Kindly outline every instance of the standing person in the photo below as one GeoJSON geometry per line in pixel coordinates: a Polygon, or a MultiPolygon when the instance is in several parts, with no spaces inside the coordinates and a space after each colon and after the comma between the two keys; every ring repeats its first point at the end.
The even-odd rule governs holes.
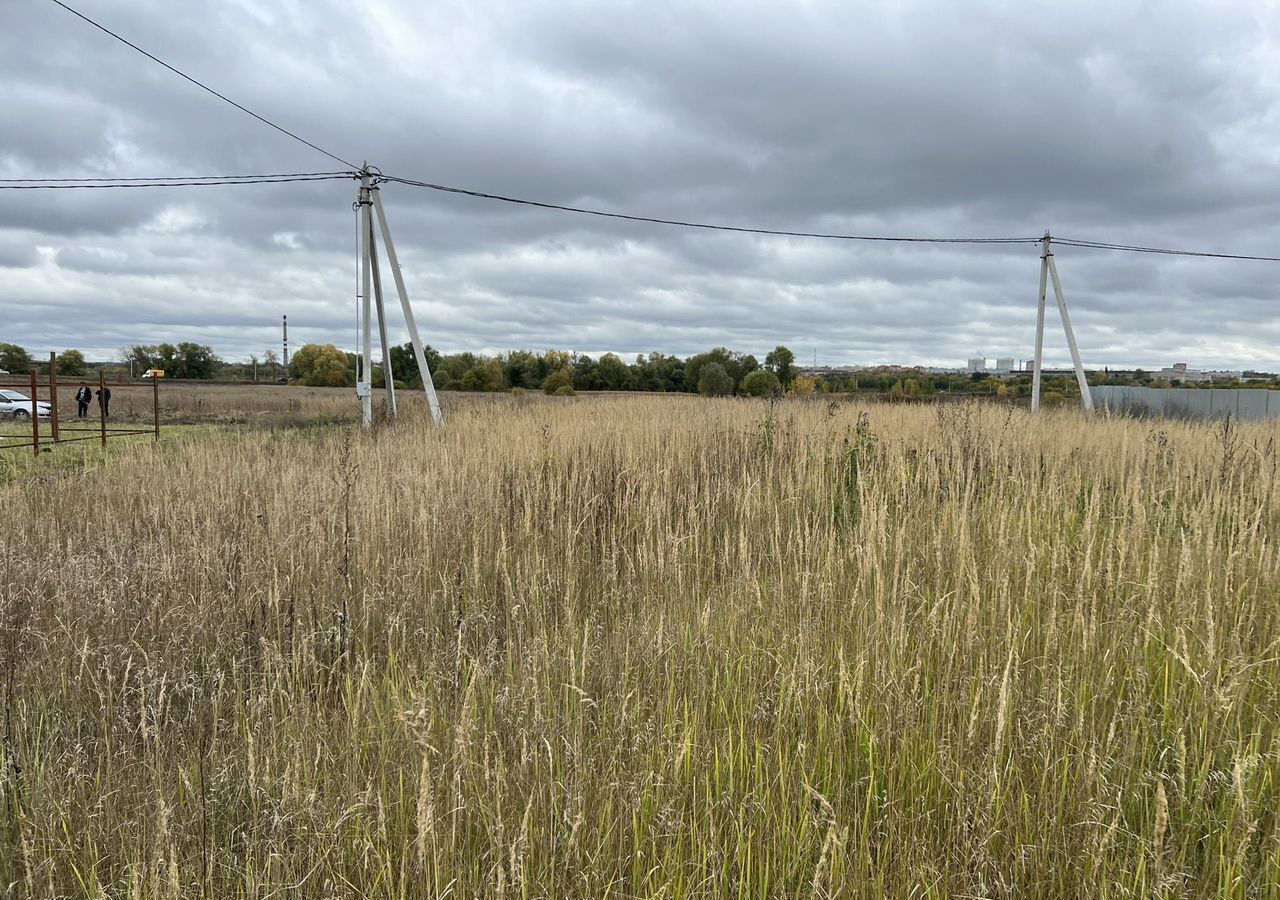
{"type": "Polygon", "coordinates": [[[76,399],[78,406],[78,418],[84,418],[87,416],[89,404],[92,398],[92,392],[85,382],[82,381],[76,395],[76,399]]]}
{"type": "Polygon", "coordinates": [[[97,391],[98,400],[101,406],[104,418],[109,415],[109,404],[111,396],[111,392],[109,387],[104,386],[97,391]]]}

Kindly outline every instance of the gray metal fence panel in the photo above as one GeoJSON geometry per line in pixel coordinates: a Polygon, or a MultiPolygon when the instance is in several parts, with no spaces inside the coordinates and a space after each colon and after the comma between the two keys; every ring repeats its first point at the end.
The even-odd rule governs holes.
{"type": "Polygon", "coordinates": [[[1262,389],[1219,389],[1151,388],[1128,386],[1099,385],[1090,387],[1095,406],[1116,412],[1177,418],[1223,418],[1230,416],[1233,420],[1260,421],[1280,416],[1280,392],[1262,389]]]}

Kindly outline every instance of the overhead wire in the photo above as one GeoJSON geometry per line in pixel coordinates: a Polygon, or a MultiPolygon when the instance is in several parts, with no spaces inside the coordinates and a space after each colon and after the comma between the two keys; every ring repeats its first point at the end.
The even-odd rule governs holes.
{"type": "Polygon", "coordinates": [[[985,238],[959,238],[884,236],[784,230],[698,222],[605,211],[590,208],[570,206],[520,198],[388,175],[382,175],[378,180],[398,183],[443,192],[513,204],[598,217],[707,230],[766,235],[856,241],[944,244],[1005,244],[1038,243],[1041,238],[1013,237],[985,238]]]}
{"type": "MultiPolygon", "coordinates": [[[[872,235],[795,231],[689,221],[622,213],[537,201],[389,175],[380,175],[377,180],[391,182],[506,203],[601,217],[690,228],[754,234],[856,241],[943,244],[1009,244],[1038,243],[1044,238],[1004,237],[928,237],[872,235]]],[[[1193,257],[1275,262],[1280,262],[1280,257],[1149,247],[1080,239],[1050,237],[1052,245],[1140,253],[1193,257]]]]}
{"type": "Polygon", "coordinates": [[[278,173],[235,175],[110,177],[106,176],[71,177],[11,178],[0,178],[0,183],[84,183],[97,182],[116,183],[139,182],[202,181],[214,179],[240,180],[249,179],[271,179],[292,177],[339,176],[358,177],[359,173],[353,170],[345,171],[278,173]]]}
{"type": "Polygon", "coordinates": [[[1089,240],[1051,237],[1051,245],[1126,252],[1189,257],[1209,258],[1256,261],[1280,262],[1280,257],[1186,250],[1128,245],[1089,240]]]}
{"type": "Polygon", "coordinates": [[[182,187],[200,187],[234,185],[251,185],[348,180],[353,176],[345,174],[317,174],[313,175],[296,175],[284,177],[266,176],[234,179],[169,181],[165,180],[140,181],[52,183],[45,182],[25,183],[0,183],[0,190],[80,190],[182,187]]]}
{"type": "Polygon", "coordinates": [[[67,4],[61,0],[50,0],[55,4],[182,78],[252,117],[262,123],[328,157],[353,169],[360,168],[353,163],[329,151],[251,110],[168,63],[67,4]]]}

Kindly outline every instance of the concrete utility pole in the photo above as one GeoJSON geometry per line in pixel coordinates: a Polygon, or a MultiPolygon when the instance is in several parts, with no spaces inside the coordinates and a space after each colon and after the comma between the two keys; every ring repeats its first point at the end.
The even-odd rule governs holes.
{"type": "Polygon", "coordinates": [[[1065,299],[1051,246],[1051,235],[1047,230],[1042,239],[1041,266],[1037,315],[1037,328],[1031,404],[1032,412],[1037,411],[1040,405],[1041,387],[1041,372],[1043,365],[1043,342],[1044,322],[1047,294],[1047,282],[1051,280],[1064,331],[1072,358],[1077,381],[1081,394],[1082,407],[1087,414],[1093,412],[1093,402],[1070,320],[1065,299]]]}
{"type": "Polygon", "coordinates": [[[289,356],[288,347],[287,324],[287,315],[282,316],[283,340],[283,366],[287,380],[288,375],[289,356]]]}
{"type": "Polygon", "coordinates": [[[359,365],[356,392],[362,403],[362,421],[366,428],[372,424],[372,316],[376,313],[382,350],[384,385],[386,393],[388,414],[394,417],[398,413],[390,358],[390,342],[388,337],[379,258],[376,246],[378,232],[374,227],[375,213],[389,265],[405,319],[432,419],[436,425],[442,424],[442,413],[421,340],[409,301],[401,270],[384,209],[380,199],[379,178],[366,167],[362,172],[356,205],[361,262],[361,299],[357,309],[361,316],[359,365]]]}
{"type": "Polygon", "coordinates": [[[370,190],[370,177],[367,170],[362,174],[357,205],[360,219],[361,247],[361,296],[360,312],[362,317],[360,339],[358,375],[356,393],[361,402],[363,427],[368,428],[372,425],[371,334],[371,237],[372,229],[370,190]]]}

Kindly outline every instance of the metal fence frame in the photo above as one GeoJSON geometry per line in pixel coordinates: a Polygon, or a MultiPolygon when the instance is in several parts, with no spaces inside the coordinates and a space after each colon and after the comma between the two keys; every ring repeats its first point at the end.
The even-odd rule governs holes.
{"type": "MultiPolygon", "coordinates": [[[[59,421],[58,398],[57,360],[56,353],[50,353],[48,375],[45,384],[41,385],[39,377],[34,368],[29,376],[29,383],[15,382],[0,382],[0,388],[27,389],[33,406],[30,421],[32,432],[30,440],[17,443],[0,442],[0,450],[30,448],[38,458],[43,446],[94,440],[98,440],[105,449],[109,438],[148,434],[158,439],[160,432],[158,380],[153,379],[150,386],[153,402],[153,424],[151,428],[109,428],[107,407],[101,400],[101,391],[108,387],[103,370],[98,372],[98,423],[96,427],[63,427],[59,421]],[[42,432],[38,406],[42,387],[47,394],[50,407],[47,437],[42,432]],[[92,432],[78,437],[63,437],[65,432],[76,433],[92,432]]],[[[126,383],[116,385],[117,388],[132,388],[147,389],[147,385],[126,383]]]]}

